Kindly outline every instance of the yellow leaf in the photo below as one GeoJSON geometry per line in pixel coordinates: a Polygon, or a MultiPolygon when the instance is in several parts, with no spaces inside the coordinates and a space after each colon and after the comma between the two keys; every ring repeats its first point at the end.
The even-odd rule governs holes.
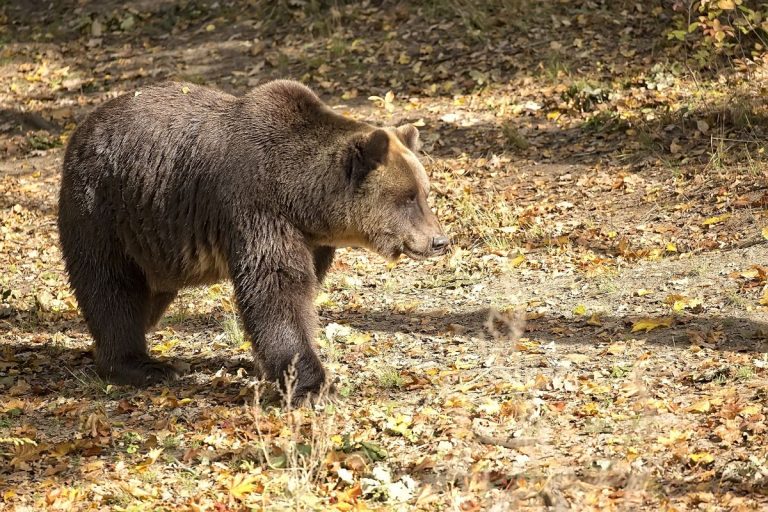
{"type": "Polygon", "coordinates": [[[763,237],[764,238],[768,240],[768,227],[764,227],[763,229],[762,227],[761,233],[763,237]]]}
{"type": "Polygon", "coordinates": [[[256,491],[260,488],[257,477],[241,473],[237,473],[233,478],[229,488],[229,493],[235,498],[242,501],[247,495],[256,491]]]}
{"type": "Polygon", "coordinates": [[[471,369],[477,366],[478,363],[476,361],[466,360],[462,360],[461,358],[457,358],[457,359],[455,363],[455,368],[458,369],[471,369]]]}
{"type": "Polygon", "coordinates": [[[759,304],[764,306],[768,306],[768,287],[766,287],[763,292],[762,296],[759,301],[759,304]]]}
{"type": "Polygon", "coordinates": [[[411,436],[412,434],[409,427],[412,425],[413,421],[412,417],[398,413],[393,417],[388,417],[386,420],[386,424],[385,429],[391,433],[400,435],[407,438],[411,436]]]}
{"type": "Polygon", "coordinates": [[[175,338],[171,338],[164,342],[151,347],[151,351],[163,355],[167,354],[171,349],[179,343],[179,340],[175,338]]]}
{"type": "Polygon", "coordinates": [[[699,299],[686,297],[682,295],[677,294],[673,294],[665,298],[665,303],[672,305],[672,311],[679,312],[687,308],[693,309],[701,305],[702,301],[699,299]]]}
{"type": "Polygon", "coordinates": [[[595,395],[600,394],[605,394],[611,391],[611,387],[607,385],[598,383],[593,381],[588,381],[583,385],[582,389],[585,394],[591,394],[595,395]]]}
{"type": "Polygon", "coordinates": [[[669,446],[677,443],[681,441],[685,441],[690,438],[692,433],[689,431],[680,431],[675,429],[671,429],[668,436],[659,436],[656,441],[665,446],[669,446]]]}
{"type": "Polygon", "coordinates": [[[708,399],[704,399],[694,403],[686,409],[689,412],[705,413],[710,411],[711,407],[711,403],[708,399]]]}
{"type": "Polygon", "coordinates": [[[733,0],[719,0],[718,3],[718,7],[721,9],[728,10],[732,10],[736,8],[736,2],[733,0]]]}
{"type": "Polygon", "coordinates": [[[401,303],[398,303],[393,306],[394,311],[398,313],[410,313],[418,309],[422,301],[414,300],[416,301],[409,301],[401,303]]]}
{"type": "Polygon", "coordinates": [[[634,293],[639,297],[640,297],[654,293],[650,290],[649,290],[642,288],[644,289],[639,289],[634,293]]]}
{"type": "Polygon", "coordinates": [[[730,218],[731,214],[728,213],[717,216],[706,218],[702,223],[704,225],[712,225],[724,222],[725,221],[729,218],[730,218]]]}
{"type": "Polygon", "coordinates": [[[593,313],[587,321],[586,323],[589,325],[596,326],[601,326],[602,324],[601,320],[600,313],[593,313]]]}
{"type": "Polygon", "coordinates": [[[156,448],[149,451],[147,455],[146,459],[136,466],[136,471],[141,472],[145,471],[150,465],[154,464],[159,456],[163,451],[162,447],[156,448]]]}
{"type": "Polygon", "coordinates": [[[709,464],[714,462],[714,456],[707,452],[699,452],[690,454],[690,459],[693,463],[700,464],[709,464]]]}
{"type": "Polygon", "coordinates": [[[187,86],[183,86],[181,90],[182,94],[188,94],[190,91],[189,87],[187,86]]]}
{"type": "Polygon", "coordinates": [[[128,481],[118,481],[118,484],[122,489],[124,491],[136,498],[141,499],[147,498],[152,496],[152,494],[141,487],[140,488],[140,484],[137,480],[133,479],[128,481]]]}
{"type": "Polygon", "coordinates": [[[315,299],[314,304],[317,306],[329,305],[333,305],[333,301],[331,300],[330,295],[326,292],[320,292],[315,299]]]}
{"type": "Polygon", "coordinates": [[[585,354],[574,353],[572,354],[567,354],[565,355],[565,359],[578,364],[579,363],[584,363],[590,360],[590,356],[585,355],[585,354]]]}
{"type": "Polygon", "coordinates": [[[525,260],[525,256],[523,254],[519,253],[513,258],[509,259],[508,265],[512,268],[516,268],[520,266],[525,260]]]}
{"type": "Polygon", "coordinates": [[[345,343],[353,345],[361,345],[370,342],[373,336],[369,333],[354,332],[348,336],[344,341],[345,343]]]}
{"type": "Polygon", "coordinates": [[[216,28],[217,27],[213,24],[209,24],[205,27],[206,31],[211,32],[215,30],[216,28]]]}
{"type": "Polygon", "coordinates": [[[753,267],[738,274],[739,275],[744,278],[749,280],[758,279],[760,274],[758,270],[758,269],[753,267]]]}
{"type": "Polygon", "coordinates": [[[582,304],[578,304],[573,310],[573,314],[581,316],[586,315],[587,311],[585,306],[582,304]]]}
{"type": "Polygon", "coordinates": [[[498,414],[501,410],[500,404],[496,401],[487,397],[484,402],[478,406],[478,410],[479,410],[489,415],[494,415],[498,414]]]}
{"type": "Polygon", "coordinates": [[[632,327],[631,332],[635,332],[642,331],[648,332],[654,329],[661,327],[670,327],[672,323],[673,319],[670,317],[664,317],[662,318],[646,318],[638,320],[634,322],[632,327]]]}
{"type": "Polygon", "coordinates": [[[674,253],[672,252],[677,252],[677,247],[675,243],[674,243],[671,242],[666,244],[666,251],[669,252],[674,253]]]}
{"type": "Polygon", "coordinates": [[[755,404],[746,406],[738,413],[743,417],[747,417],[755,415],[761,413],[762,406],[755,404]]]}

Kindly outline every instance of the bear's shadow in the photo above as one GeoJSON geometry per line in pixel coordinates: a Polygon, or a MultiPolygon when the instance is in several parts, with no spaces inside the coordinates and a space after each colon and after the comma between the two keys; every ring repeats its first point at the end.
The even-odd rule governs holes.
{"type": "MultiPolygon", "coordinates": [[[[656,329],[646,333],[630,333],[630,319],[619,317],[603,317],[600,327],[587,325],[585,321],[546,316],[528,322],[522,335],[545,344],[553,342],[577,351],[579,346],[591,346],[628,339],[642,340],[651,345],[667,345],[683,353],[690,345],[690,330],[704,333],[717,332],[722,341],[712,348],[726,352],[749,352],[760,354],[768,352],[768,323],[733,317],[703,316],[692,316],[678,320],[678,324],[666,329],[656,329]]],[[[378,310],[339,315],[325,312],[321,317],[321,327],[333,322],[348,325],[356,330],[375,333],[384,336],[399,333],[412,336],[430,343],[469,343],[495,339],[489,332],[489,309],[483,308],[469,311],[444,314],[428,311],[403,314],[390,311],[378,310]]],[[[9,339],[4,344],[19,361],[31,361],[29,368],[22,368],[22,375],[29,373],[50,374],[53,379],[74,379],[77,374],[95,376],[93,361],[88,347],[71,347],[49,343],[36,343],[9,339]]],[[[253,364],[248,352],[239,357],[228,354],[216,354],[216,350],[205,350],[193,355],[172,356],[168,358],[187,372],[180,380],[170,384],[171,388],[182,390],[195,385],[195,374],[214,374],[223,368],[233,374],[243,367],[249,375],[253,374],[253,364]]],[[[208,315],[192,315],[180,322],[165,321],[164,325],[173,328],[180,337],[194,335],[205,337],[205,331],[219,331],[221,326],[208,315]]],[[[42,331],[52,335],[58,332],[88,333],[83,321],[71,321],[52,323],[34,332],[39,335],[42,331]]],[[[508,342],[505,322],[494,322],[497,343],[508,342]]],[[[29,326],[16,325],[14,332],[28,330],[29,326]]],[[[6,320],[0,324],[0,331],[12,324],[6,320]]],[[[74,394],[78,391],[69,386],[62,386],[74,394]]],[[[237,386],[232,386],[231,393],[238,394],[237,386]]]]}

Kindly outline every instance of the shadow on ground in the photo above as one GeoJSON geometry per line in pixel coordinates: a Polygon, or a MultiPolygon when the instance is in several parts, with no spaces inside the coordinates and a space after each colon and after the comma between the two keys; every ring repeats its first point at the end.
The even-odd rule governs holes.
{"type": "MultiPolygon", "coordinates": [[[[371,311],[348,314],[342,316],[323,314],[322,325],[332,322],[349,325],[362,331],[383,334],[407,334],[422,340],[428,338],[438,347],[443,344],[446,348],[473,338],[494,340],[500,344],[508,343],[512,330],[523,328],[521,335],[542,345],[551,344],[572,346],[575,351],[580,346],[598,346],[624,340],[640,340],[652,345],[664,345],[684,351],[691,345],[691,331],[703,334],[717,332],[719,342],[705,345],[719,351],[768,353],[768,323],[741,318],[709,316],[678,316],[670,328],[660,328],[647,332],[630,333],[632,320],[625,317],[601,317],[599,326],[588,325],[585,320],[568,320],[561,317],[541,317],[522,324],[484,308],[460,313],[426,312],[422,313],[400,314],[390,311],[371,311]],[[462,331],[461,335],[454,333],[458,328],[462,331]]],[[[0,332],[42,337],[40,344],[5,342],[6,350],[18,357],[31,355],[36,364],[31,370],[61,377],[64,367],[67,375],[77,371],[95,375],[88,349],[58,346],[49,342],[51,335],[61,332],[89,339],[84,322],[70,321],[33,326],[4,321],[0,323],[0,332]]],[[[247,353],[240,357],[211,354],[211,350],[204,350],[208,341],[222,327],[208,315],[202,316],[192,315],[181,323],[162,322],[163,327],[170,327],[178,334],[199,338],[189,342],[190,348],[195,349],[195,343],[201,343],[199,355],[168,358],[193,372],[214,373],[222,368],[240,368],[248,358],[247,353]]],[[[183,380],[173,387],[184,389],[183,380]]],[[[245,368],[252,366],[249,360],[245,368]]]]}

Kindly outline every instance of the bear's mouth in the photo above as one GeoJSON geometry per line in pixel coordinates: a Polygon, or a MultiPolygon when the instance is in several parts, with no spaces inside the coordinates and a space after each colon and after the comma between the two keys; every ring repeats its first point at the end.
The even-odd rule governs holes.
{"type": "Polygon", "coordinates": [[[407,249],[404,249],[403,252],[406,256],[414,260],[424,260],[428,258],[429,256],[425,254],[407,249]]]}
{"type": "Polygon", "coordinates": [[[406,243],[402,248],[400,252],[410,258],[418,261],[428,259],[429,257],[438,255],[432,251],[421,251],[415,250],[409,247],[406,243]]]}

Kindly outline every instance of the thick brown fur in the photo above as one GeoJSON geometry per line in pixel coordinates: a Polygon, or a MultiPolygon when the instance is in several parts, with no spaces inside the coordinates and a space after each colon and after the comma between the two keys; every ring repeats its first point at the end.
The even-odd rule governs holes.
{"type": "Polygon", "coordinates": [[[274,81],[239,97],[191,84],[166,83],[113,99],[92,113],[73,133],[65,155],[59,207],[59,226],[62,248],[70,281],[95,342],[95,356],[98,372],[115,382],[142,385],[174,376],[173,367],[149,357],[144,334],[156,323],[181,288],[231,278],[245,329],[251,339],[257,364],[266,378],[282,383],[287,369],[296,361],[295,401],[319,391],[327,377],[312,345],[317,319],[313,304],[316,287],[330,267],[336,247],[363,246],[392,259],[403,253],[416,259],[442,253],[448,242],[427,203],[430,182],[416,156],[419,132],[411,126],[381,129],[337,115],[304,86],[292,81],[274,81]]]}

